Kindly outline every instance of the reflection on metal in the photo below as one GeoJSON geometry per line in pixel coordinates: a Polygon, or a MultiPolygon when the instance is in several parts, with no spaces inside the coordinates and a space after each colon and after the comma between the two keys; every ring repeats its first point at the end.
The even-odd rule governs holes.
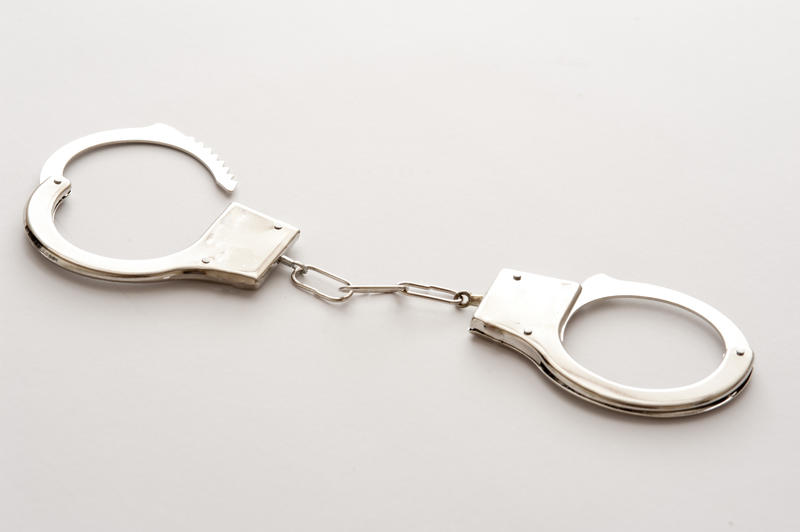
{"type": "Polygon", "coordinates": [[[67,241],[56,229],[54,218],[57,207],[71,192],[71,182],[62,175],[69,162],[80,154],[99,147],[125,143],[150,143],[175,148],[194,157],[207,168],[218,185],[230,193],[237,183],[224,163],[206,147],[165,124],[101,132],[74,140],[55,152],[43,166],[40,185],[34,191],[24,212],[27,235],[43,256],[61,267],[86,276],[113,281],[140,282],[179,279],[201,279],[256,289],[278,262],[292,268],[291,280],[297,287],[325,301],[337,303],[349,300],[355,294],[399,294],[448,303],[460,308],[477,305],[470,331],[517,350],[535,363],[555,383],[584,400],[621,412],[656,417],[684,416],[707,411],[727,403],[741,392],[752,372],[753,353],[739,329],[715,308],[682,293],[651,285],[617,280],[604,275],[595,275],[580,284],[504,268],[485,296],[434,285],[405,282],[388,284],[355,284],[322,268],[290,258],[284,254],[299,234],[299,229],[232,202],[199,240],[188,248],[161,258],[134,260],[107,258],[81,249],[67,241]],[[578,310],[594,302],[619,297],[650,299],[683,308],[703,318],[720,334],[724,347],[721,365],[707,378],[687,386],[659,389],[636,388],[612,382],[581,366],[563,349],[564,329],[578,310]],[[310,283],[310,272],[339,284],[331,294],[310,283]]]}
{"type": "Polygon", "coordinates": [[[534,362],[546,375],[563,388],[586,400],[614,410],[635,414],[663,417],[685,416],[713,409],[733,399],[747,383],[752,371],[753,353],[739,329],[726,317],[708,304],[676,291],[652,285],[618,280],[605,275],[592,276],[581,284],[504,268],[500,273],[476,311],[471,323],[471,331],[516,350],[534,362]],[[589,304],[611,298],[641,298],[673,305],[692,312],[707,321],[721,336],[724,348],[721,364],[711,375],[696,383],[674,388],[651,389],[628,386],[607,380],[582,366],[565,351],[563,344],[565,327],[577,311],[589,304]]]}

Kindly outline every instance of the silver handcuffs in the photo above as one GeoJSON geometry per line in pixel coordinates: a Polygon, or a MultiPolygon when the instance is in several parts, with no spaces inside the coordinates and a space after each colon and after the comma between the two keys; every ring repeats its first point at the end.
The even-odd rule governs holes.
{"type": "Polygon", "coordinates": [[[725,316],[710,305],[679,292],[648,284],[618,280],[605,275],[595,275],[580,283],[503,268],[485,295],[416,283],[377,285],[357,285],[321,268],[288,257],[285,253],[301,232],[297,228],[236,203],[231,203],[196,242],[184,250],[159,258],[132,260],[104,257],[79,248],[63,237],[55,225],[55,211],[71,191],[71,183],[63,174],[70,161],[88,151],[105,146],[128,143],[156,144],[185,152],[204,165],[219,186],[230,193],[237,183],[225,164],[205,146],[165,124],[155,124],[147,127],[120,129],[95,133],[75,140],[58,149],[43,165],[39,185],[30,197],[25,212],[25,228],[29,238],[43,256],[58,266],[88,277],[119,282],[144,282],[189,279],[212,281],[250,289],[258,288],[271,270],[281,263],[291,269],[291,281],[299,288],[330,302],[344,302],[356,293],[391,293],[420,297],[453,304],[457,307],[477,306],[469,331],[514,349],[535,363],[554,383],[583,399],[618,412],[656,417],[688,416],[717,408],[740,394],[752,374],[754,354],[740,330],[725,316]],[[687,386],[653,389],[628,386],[608,380],[580,365],[563,347],[564,331],[574,314],[591,303],[613,298],[640,298],[673,305],[692,312],[710,324],[721,337],[724,348],[721,364],[708,377],[687,386]],[[335,293],[325,292],[308,281],[313,275],[324,276],[340,285],[335,293]]]}

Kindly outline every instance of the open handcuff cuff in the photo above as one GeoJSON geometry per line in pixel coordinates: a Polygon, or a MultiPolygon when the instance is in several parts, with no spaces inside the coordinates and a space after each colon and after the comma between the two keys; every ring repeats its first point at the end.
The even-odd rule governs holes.
{"type": "Polygon", "coordinates": [[[40,183],[30,198],[25,211],[25,227],[29,238],[43,256],[58,266],[89,277],[119,282],[142,282],[187,279],[199,279],[252,289],[258,288],[272,269],[280,263],[291,268],[291,281],[299,288],[329,302],[341,302],[358,293],[392,293],[422,297],[450,303],[458,307],[476,306],[469,331],[514,349],[534,362],[550,380],[584,400],[621,412],[654,417],[678,417],[708,411],[729,402],[741,392],[751,376],[754,354],[740,330],[725,316],[710,305],[682,293],[655,285],[619,280],[599,273],[579,283],[503,268],[484,296],[440,287],[413,283],[378,285],[356,285],[321,268],[289,258],[285,253],[300,233],[298,228],[232,202],[196,242],[184,250],[159,258],[130,260],[105,257],[83,250],[62,237],[55,224],[55,211],[71,191],[71,183],[63,174],[70,161],[87,151],[110,145],[130,143],[156,144],[185,152],[205,166],[219,186],[230,193],[237,184],[231,172],[213,152],[194,139],[163,123],[146,127],[111,130],[88,135],[68,143],[51,155],[42,168],[40,183]],[[623,385],[604,378],[579,364],[563,347],[564,330],[572,317],[589,304],[613,298],[639,298],[669,304],[694,313],[715,328],[725,348],[720,365],[708,377],[687,386],[651,389],[623,385]],[[306,281],[312,272],[340,284],[336,293],[325,292],[306,281]]]}

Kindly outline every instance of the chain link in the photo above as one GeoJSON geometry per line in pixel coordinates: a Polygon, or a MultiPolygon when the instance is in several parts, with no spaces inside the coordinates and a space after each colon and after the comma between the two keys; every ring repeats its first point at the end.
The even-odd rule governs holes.
{"type": "Polygon", "coordinates": [[[284,255],[279,258],[279,263],[292,268],[291,281],[298,288],[328,302],[343,302],[347,300],[354,294],[381,294],[394,293],[452,304],[460,308],[479,305],[482,299],[482,295],[476,295],[464,290],[458,291],[443,287],[409,282],[381,285],[353,285],[347,280],[324,269],[298,261],[284,255]],[[341,284],[337,289],[340,295],[331,295],[301,279],[312,272],[341,284]]]}

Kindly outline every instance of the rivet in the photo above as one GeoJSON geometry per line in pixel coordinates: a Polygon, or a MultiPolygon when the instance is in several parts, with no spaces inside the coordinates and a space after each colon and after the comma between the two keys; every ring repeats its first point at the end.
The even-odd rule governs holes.
{"type": "Polygon", "coordinates": [[[740,348],[736,350],[736,354],[739,356],[744,356],[746,351],[744,349],[740,348]]]}
{"type": "Polygon", "coordinates": [[[56,184],[60,184],[62,183],[62,179],[59,177],[55,177],[53,180],[54,183],[56,184]]]}
{"type": "Polygon", "coordinates": [[[526,329],[523,331],[525,335],[530,335],[532,334],[532,330],[530,329],[526,329]]]}
{"type": "Polygon", "coordinates": [[[283,227],[279,224],[275,224],[274,227],[274,229],[279,230],[283,229],[281,228],[283,227]]]}
{"type": "Polygon", "coordinates": [[[201,260],[201,262],[205,264],[209,264],[211,262],[211,258],[209,257],[203,257],[201,260]]]}
{"type": "Polygon", "coordinates": [[[513,277],[513,279],[518,281],[521,280],[521,274],[514,274],[513,277]]]}

